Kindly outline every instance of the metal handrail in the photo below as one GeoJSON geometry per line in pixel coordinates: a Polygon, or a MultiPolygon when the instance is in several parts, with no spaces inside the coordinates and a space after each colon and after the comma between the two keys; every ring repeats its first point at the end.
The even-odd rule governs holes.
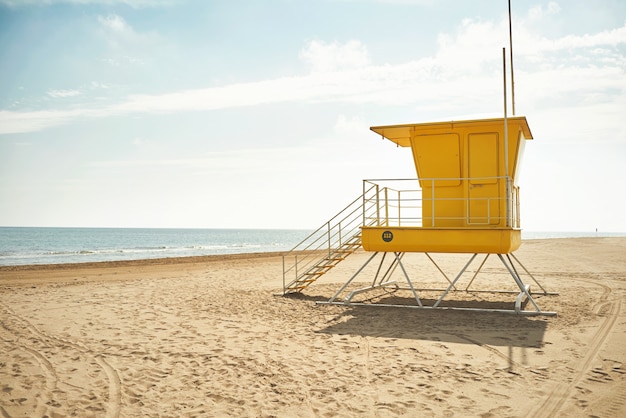
{"type": "Polygon", "coordinates": [[[364,206],[363,196],[372,192],[372,187],[351,202],[338,213],[312,233],[297,244],[289,251],[283,255],[283,288],[285,289],[291,284],[312,268],[319,262],[320,256],[331,258],[335,252],[339,251],[344,244],[355,241],[360,235],[360,228],[363,224],[362,217],[369,211],[364,206]]]}

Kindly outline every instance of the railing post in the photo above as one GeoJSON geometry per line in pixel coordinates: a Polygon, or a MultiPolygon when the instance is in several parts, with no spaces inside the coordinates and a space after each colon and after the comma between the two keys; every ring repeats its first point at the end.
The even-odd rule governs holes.
{"type": "Polygon", "coordinates": [[[338,224],[338,247],[339,249],[342,245],[342,235],[341,220],[338,224]]]}
{"type": "Polygon", "coordinates": [[[402,203],[401,192],[400,190],[397,191],[398,199],[397,197],[398,213],[398,226],[401,226],[401,207],[402,203]]]}
{"type": "Polygon", "coordinates": [[[379,193],[380,195],[379,185],[377,184],[375,185],[376,191],[376,200],[375,198],[376,204],[376,216],[377,226],[380,226],[380,198],[379,193]]]}
{"type": "Polygon", "coordinates": [[[424,204],[423,191],[420,187],[420,189],[418,189],[418,193],[417,197],[418,201],[417,205],[420,210],[417,212],[419,212],[418,221],[418,226],[424,227],[423,210],[424,204]]]}
{"type": "Polygon", "coordinates": [[[432,209],[431,216],[431,227],[435,227],[435,179],[431,179],[431,211],[432,209]]]}
{"type": "Polygon", "coordinates": [[[520,213],[519,194],[519,189],[517,186],[515,189],[515,204],[516,212],[515,216],[516,224],[516,228],[520,228],[521,221],[520,220],[520,213]]]}
{"type": "Polygon", "coordinates": [[[296,253],[295,258],[295,274],[294,278],[298,278],[298,256],[296,253]]]}
{"type": "Polygon", "coordinates": [[[328,252],[328,256],[330,259],[331,253],[331,226],[329,221],[327,224],[327,236],[328,252]]]}
{"type": "Polygon", "coordinates": [[[366,185],[367,181],[363,179],[363,184],[362,203],[362,225],[365,226],[366,224],[366,209],[367,211],[366,204],[367,199],[366,196],[366,185]]]}
{"type": "Polygon", "coordinates": [[[388,189],[386,186],[384,189],[384,198],[385,218],[385,226],[389,226],[389,219],[388,194],[388,189]]]}
{"type": "Polygon", "coordinates": [[[368,188],[368,186],[367,188],[369,182],[367,180],[363,180],[363,201],[361,205],[361,208],[363,212],[363,221],[361,225],[365,226],[367,219],[367,211],[368,205],[367,207],[369,197],[367,196],[368,188]]]}

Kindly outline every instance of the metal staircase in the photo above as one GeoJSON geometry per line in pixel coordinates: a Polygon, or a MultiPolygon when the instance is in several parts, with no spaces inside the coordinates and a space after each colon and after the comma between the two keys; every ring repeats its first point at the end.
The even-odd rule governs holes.
{"type": "Polygon", "coordinates": [[[378,200],[371,197],[377,195],[377,185],[367,185],[362,195],[358,197],[331,219],[311,234],[283,256],[283,295],[300,292],[328,272],[361,247],[361,226],[377,221],[377,217],[372,215],[378,211],[378,200]]]}

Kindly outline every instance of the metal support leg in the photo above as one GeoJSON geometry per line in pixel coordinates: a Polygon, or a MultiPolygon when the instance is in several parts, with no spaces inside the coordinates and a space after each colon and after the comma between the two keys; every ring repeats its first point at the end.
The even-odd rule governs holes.
{"type": "Polygon", "coordinates": [[[529,291],[529,287],[526,287],[523,283],[520,277],[512,264],[510,257],[509,258],[507,253],[508,265],[501,253],[498,256],[513,278],[518,286],[521,292],[525,295],[535,308],[537,312],[541,312],[541,310],[535,302],[531,295],[529,291]]]}
{"type": "MultiPolygon", "coordinates": [[[[381,270],[385,259],[387,254],[388,253],[384,252],[380,263],[373,280],[372,283],[372,287],[374,287],[375,286],[379,276],[381,270]]],[[[387,273],[386,271],[385,276],[387,273]]]]}
{"type": "Polygon", "coordinates": [[[424,307],[423,306],[419,297],[418,296],[416,291],[412,284],[412,283],[401,261],[401,258],[403,253],[397,253],[396,251],[395,255],[397,262],[400,266],[402,270],[406,280],[417,302],[419,306],[420,307],[424,307]]]}
{"type": "Polygon", "coordinates": [[[433,306],[433,308],[436,308],[447,295],[452,288],[453,288],[455,284],[473,261],[478,254],[475,253],[465,265],[448,287],[433,306]]]}
{"type": "MultiPolygon", "coordinates": [[[[399,259],[400,259],[403,257],[404,253],[401,253],[401,254],[398,260],[397,258],[394,258],[385,272],[378,282],[378,286],[382,286],[385,283],[389,281],[393,273],[397,267],[399,259]]],[[[382,260],[381,262],[381,267],[382,265],[382,260]]],[[[385,255],[387,254],[386,252],[385,255]]]]}
{"type": "Polygon", "coordinates": [[[543,287],[535,278],[525,267],[518,259],[513,253],[510,253],[511,257],[517,262],[519,266],[521,266],[524,271],[528,274],[539,288],[543,291],[544,295],[548,295],[549,294],[543,287]]]}
{"type": "MultiPolygon", "coordinates": [[[[381,287],[386,287],[392,285],[394,285],[397,290],[399,288],[396,282],[390,282],[389,279],[392,271],[399,265],[409,286],[419,307],[423,307],[423,306],[401,261],[404,253],[394,253],[394,258],[384,275],[378,281],[377,277],[370,286],[365,288],[354,290],[344,299],[344,303],[351,303],[352,298],[358,294],[372,290],[381,287]]],[[[384,256],[379,266],[378,273],[379,273],[384,261],[384,256]]],[[[332,304],[332,300],[328,302],[332,304]]]]}
{"type": "MultiPolygon", "coordinates": [[[[430,253],[424,253],[435,266],[438,270],[444,277],[448,282],[449,283],[451,283],[451,281],[445,273],[432,258],[429,254],[430,253]]],[[[455,287],[454,290],[457,290],[455,287]]]]}
{"type": "Polygon", "coordinates": [[[366,262],[362,267],[358,269],[356,273],[334,294],[329,300],[328,303],[332,303],[345,289],[360,273],[378,254],[378,252],[375,252],[366,262]]]}
{"type": "Polygon", "coordinates": [[[465,291],[468,291],[470,287],[474,280],[481,270],[488,258],[490,254],[486,254],[485,258],[484,258],[474,275],[465,289],[465,291]]]}

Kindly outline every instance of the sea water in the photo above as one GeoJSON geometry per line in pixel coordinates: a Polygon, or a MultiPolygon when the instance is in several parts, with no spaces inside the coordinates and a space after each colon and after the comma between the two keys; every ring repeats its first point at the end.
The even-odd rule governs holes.
{"type": "Polygon", "coordinates": [[[297,230],[257,229],[176,229],[144,228],[51,228],[29,227],[0,227],[0,265],[62,264],[70,263],[112,261],[243,253],[285,251],[291,249],[308,235],[310,231],[297,230]]]}
{"type": "MultiPolygon", "coordinates": [[[[308,236],[311,231],[303,230],[259,229],[174,229],[130,228],[50,228],[28,227],[0,227],[0,266],[16,265],[55,264],[146,259],[261,252],[279,252],[288,251],[308,236]]],[[[587,237],[606,236],[626,236],[622,233],[576,232],[530,232],[522,231],[522,239],[587,237]]]]}

